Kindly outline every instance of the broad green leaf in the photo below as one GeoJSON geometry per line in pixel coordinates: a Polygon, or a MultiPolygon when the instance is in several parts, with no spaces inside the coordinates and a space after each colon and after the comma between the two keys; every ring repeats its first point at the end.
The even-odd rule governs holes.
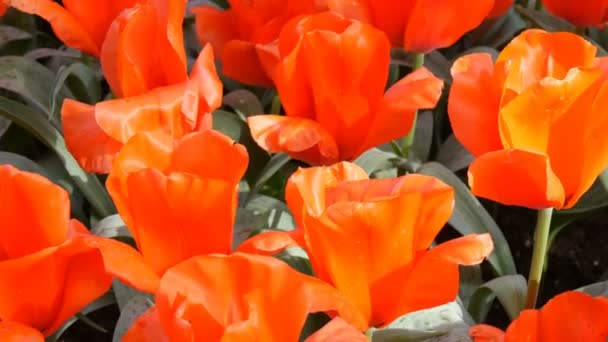
{"type": "Polygon", "coordinates": [[[475,265],[467,266],[459,265],[459,297],[461,300],[464,307],[468,307],[469,302],[471,297],[475,292],[483,283],[481,267],[480,265],[475,265]]]}
{"type": "Polygon", "coordinates": [[[257,194],[253,196],[251,200],[247,202],[243,201],[248,197],[248,192],[239,192],[239,199],[240,204],[237,208],[234,230],[233,245],[235,248],[257,231],[262,230],[290,230],[294,228],[295,224],[287,206],[284,202],[269,196],[257,194]]]}
{"type": "Polygon", "coordinates": [[[393,153],[384,151],[378,148],[371,148],[356,159],[355,158],[354,163],[366,171],[367,174],[370,175],[378,171],[390,168],[393,166],[393,160],[399,157],[393,153]]]}
{"type": "Polygon", "coordinates": [[[32,38],[32,35],[28,32],[19,28],[13,26],[7,25],[0,25],[0,47],[11,41],[30,39],[32,38]]]}
{"type": "Polygon", "coordinates": [[[491,216],[470,191],[466,185],[452,172],[444,166],[435,162],[430,162],[422,166],[418,172],[424,174],[436,177],[454,188],[455,192],[455,206],[454,211],[449,221],[451,226],[463,235],[474,234],[490,233],[494,244],[494,251],[489,257],[489,262],[498,276],[512,274],[516,274],[516,267],[508,244],[502,232],[491,216]]]}
{"type": "Polygon", "coordinates": [[[602,281],[579,288],[577,291],[583,292],[590,295],[594,297],[596,297],[600,296],[608,298],[608,281],[602,281]]]}
{"type": "MultiPolygon", "coordinates": [[[[0,59],[0,88],[8,90],[17,94],[28,103],[32,104],[47,115],[47,120],[52,121],[55,126],[59,128],[59,121],[58,117],[53,115],[51,108],[51,103],[49,94],[53,94],[54,83],[55,75],[47,68],[35,61],[17,56],[2,56],[0,59]]],[[[57,91],[57,101],[62,102],[65,97],[73,97],[72,93],[64,87],[60,87],[57,91]]]]}
{"type": "Polygon", "coordinates": [[[243,119],[253,115],[264,114],[264,109],[260,101],[256,95],[250,91],[245,89],[239,89],[231,92],[227,94],[223,97],[223,103],[228,106],[235,110],[243,119]]]}
{"type": "Polygon", "coordinates": [[[437,162],[443,165],[450,170],[455,172],[466,168],[474,159],[471,153],[457,140],[453,134],[451,134],[440,147],[436,159],[437,162]]]}
{"type": "Polygon", "coordinates": [[[278,153],[273,155],[263,169],[262,169],[251,187],[251,189],[248,196],[245,200],[245,204],[250,201],[253,197],[265,183],[283,167],[292,159],[285,153],[278,153]]]}
{"type": "Polygon", "coordinates": [[[143,296],[135,296],[122,308],[113,335],[112,342],[120,342],[129,329],[133,324],[138,317],[144,313],[153,306],[153,302],[147,297],[143,296]]]}
{"type": "Polygon", "coordinates": [[[535,26],[539,27],[544,30],[553,32],[560,31],[574,32],[575,26],[571,24],[567,21],[561,18],[552,15],[544,10],[539,10],[529,9],[523,6],[517,5],[513,8],[524,17],[532,22],[535,26]]]}
{"type": "Polygon", "coordinates": [[[412,147],[412,152],[414,157],[421,162],[425,162],[428,160],[433,140],[433,133],[434,123],[433,112],[428,110],[417,113],[416,128],[414,135],[414,141],[412,147]]]}
{"type": "Polygon", "coordinates": [[[114,207],[104,187],[98,178],[94,175],[86,173],[79,165],[67,149],[62,135],[54,126],[41,115],[22,104],[4,97],[0,96],[0,116],[8,118],[16,124],[24,128],[55,152],[64,164],[65,169],[99,216],[105,217],[115,213],[114,207]]]}
{"type": "Polygon", "coordinates": [[[95,235],[107,238],[111,238],[128,237],[132,238],[132,236],[121,217],[117,213],[104,218],[95,224],[91,230],[91,233],[95,235]]]}
{"type": "Polygon", "coordinates": [[[489,311],[494,299],[497,297],[511,320],[515,319],[524,308],[526,300],[527,290],[527,283],[525,278],[519,274],[515,275],[506,275],[491,280],[482,285],[471,297],[468,307],[469,312],[477,322],[481,323],[489,311]]]}
{"type": "Polygon", "coordinates": [[[5,164],[9,164],[15,167],[20,170],[38,174],[43,176],[46,178],[50,178],[47,172],[39,165],[34,161],[18,154],[12,153],[13,152],[0,151],[0,165],[5,164]]]}
{"type": "Polygon", "coordinates": [[[81,58],[82,54],[80,51],[71,49],[63,50],[47,48],[38,48],[30,51],[23,56],[27,59],[34,60],[51,57],[58,57],[78,59],[81,58]]]}
{"type": "Polygon", "coordinates": [[[527,24],[515,10],[512,7],[506,14],[498,18],[486,20],[472,33],[479,38],[475,39],[476,45],[481,45],[490,47],[499,48],[506,44],[523,30],[527,28],[527,24]]]}
{"type": "Polygon", "coordinates": [[[117,279],[112,279],[112,290],[118,307],[122,310],[133,298],[138,297],[146,297],[153,301],[153,294],[145,293],[137,290],[124,283],[117,279]]]}
{"type": "Polygon", "coordinates": [[[223,133],[231,138],[236,141],[240,140],[243,130],[247,127],[244,121],[239,118],[235,113],[228,112],[223,110],[215,110],[212,114],[213,128],[223,133]]]}
{"type": "Polygon", "coordinates": [[[80,62],[76,62],[67,66],[62,66],[58,71],[55,77],[53,91],[50,98],[50,111],[55,116],[60,116],[59,110],[62,104],[61,97],[58,96],[61,90],[66,86],[71,90],[77,100],[90,104],[94,104],[101,99],[101,88],[100,83],[93,70],[86,65],[80,62]]]}

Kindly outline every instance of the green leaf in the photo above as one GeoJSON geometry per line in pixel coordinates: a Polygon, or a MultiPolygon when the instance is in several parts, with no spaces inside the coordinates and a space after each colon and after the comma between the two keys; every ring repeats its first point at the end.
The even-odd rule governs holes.
{"type": "Polygon", "coordinates": [[[95,235],[107,238],[122,238],[127,237],[132,238],[132,236],[121,217],[117,213],[104,218],[95,224],[91,230],[91,233],[95,235]]]}
{"type": "Polygon", "coordinates": [[[295,224],[287,206],[284,202],[269,196],[257,194],[253,196],[251,200],[247,202],[243,200],[249,196],[247,192],[239,192],[239,202],[246,206],[238,205],[235,221],[233,243],[234,249],[255,232],[261,229],[280,230],[290,230],[294,228],[295,224]]]}
{"type": "Polygon", "coordinates": [[[418,116],[416,122],[416,129],[414,135],[414,141],[412,147],[412,152],[414,157],[418,160],[425,163],[428,159],[433,139],[433,131],[434,125],[433,111],[427,111],[418,112],[418,116]]]}
{"type": "Polygon", "coordinates": [[[264,110],[261,103],[255,94],[248,90],[244,89],[239,89],[231,92],[227,94],[223,97],[223,103],[228,106],[235,110],[243,119],[253,115],[264,114],[264,110]]]}
{"type": "Polygon", "coordinates": [[[265,183],[283,167],[292,159],[285,153],[278,153],[273,155],[265,166],[261,171],[254,182],[252,186],[248,196],[245,200],[245,204],[250,201],[253,197],[265,183]]]}
{"type": "Polygon", "coordinates": [[[13,26],[7,25],[0,25],[0,47],[4,45],[9,42],[20,40],[31,39],[32,35],[28,32],[19,28],[13,26]]]}
{"type": "Polygon", "coordinates": [[[95,175],[89,174],[82,170],[76,161],[66,148],[64,138],[57,129],[41,115],[33,111],[28,107],[22,104],[4,97],[0,96],[0,115],[7,118],[28,131],[55,152],[64,164],[65,169],[99,216],[104,217],[111,215],[115,212],[113,205],[103,185],[95,175]]]}
{"type": "Polygon", "coordinates": [[[372,338],[372,342],[403,341],[468,341],[469,318],[458,302],[452,302],[447,304],[407,314],[397,319],[388,325],[383,329],[373,331],[372,338]]]}
{"type": "Polygon", "coordinates": [[[590,295],[594,297],[598,297],[600,296],[608,298],[608,281],[602,281],[579,288],[577,291],[583,292],[590,295]]]}
{"type": "Polygon", "coordinates": [[[120,342],[129,329],[133,324],[138,317],[144,313],[153,306],[153,302],[147,297],[141,296],[134,296],[122,309],[114,331],[112,342],[120,342]]]}
{"type": "Polygon", "coordinates": [[[215,110],[212,114],[213,128],[225,134],[234,140],[239,142],[244,129],[246,129],[246,125],[244,121],[239,118],[235,113],[228,112],[223,110],[215,110]]]}
{"type": "Polygon", "coordinates": [[[116,302],[118,306],[121,310],[128,305],[128,304],[133,298],[140,297],[146,297],[153,301],[153,295],[148,293],[143,292],[135,289],[117,279],[112,279],[112,289],[116,302]]]}
{"type": "Polygon", "coordinates": [[[527,28],[527,24],[514,9],[510,9],[506,14],[498,18],[487,20],[483,23],[472,33],[478,37],[475,45],[482,45],[497,48],[504,46],[506,44],[523,30],[527,28]]]}
{"type": "Polygon", "coordinates": [[[525,278],[519,274],[514,275],[506,275],[491,280],[482,285],[472,296],[468,306],[468,310],[476,321],[480,323],[484,320],[493,302],[494,298],[498,298],[503,307],[511,320],[515,319],[524,308],[527,294],[527,283],[525,278]]]}
{"type": "MultiPolygon", "coordinates": [[[[0,59],[0,88],[8,90],[17,94],[23,98],[26,102],[31,104],[47,115],[47,119],[52,121],[55,126],[59,127],[59,118],[52,112],[51,107],[52,107],[49,94],[53,94],[54,83],[55,75],[48,69],[37,62],[18,56],[2,56],[0,59]]],[[[56,92],[59,104],[67,97],[73,97],[72,93],[64,87],[60,87],[56,92]]]]}
{"type": "Polygon", "coordinates": [[[439,148],[436,161],[454,172],[459,171],[467,167],[474,159],[471,153],[457,140],[452,133],[439,148]]]}
{"type": "Polygon", "coordinates": [[[576,27],[564,19],[552,15],[544,10],[539,10],[529,9],[523,6],[515,5],[514,8],[515,10],[527,19],[531,21],[535,26],[539,27],[544,30],[554,32],[559,31],[574,32],[576,27]]]}
{"type": "Polygon", "coordinates": [[[81,62],[71,63],[68,67],[62,66],[57,73],[55,79],[53,91],[50,99],[52,115],[60,115],[59,111],[62,99],[58,95],[61,90],[66,86],[73,92],[77,100],[90,104],[94,104],[101,99],[101,88],[100,83],[92,69],[81,62]]]}
{"type": "Polygon", "coordinates": [[[454,211],[449,221],[451,226],[463,235],[474,234],[490,233],[494,244],[494,251],[489,257],[489,262],[498,276],[512,274],[516,274],[516,267],[508,244],[502,232],[491,216],[470,191],[466,185],[452,172],[444,166],[435,162],[431,162],[423,165],[419,170],[419,173],[433,176],[439,179],[453,187],[455,191],[455,206],[454,211]]]}
{"type": "Polygon", "coordinates": [[[398,156],[393,153],[387,152],[382,150],[378,148],[371,148],[356,159],[355,158],[354,163],[366,171],[367,174],[370,175],[377,171],[384,170],[393,167],[393,160],[398,157],[398,156]]]}
{"type": "Polygon", "coordinates": [[[9,164],[15,167],[19,170],[38,174],[43,176],[46,178],[50,178],[48,174],[42,167],[32,160],[18,154],[10,152],[0,151],[0,165],[5,164],[9,164]]]}
{"type": "Polygon", "coordinates": [[[39,59],[51,57],[57,57],[78,59],[81,58],[82,54],[80,51],[72,49],[65,50],[61,50],[49,48],[38,48],[30,51],[23,56],[27,59],[34,60],[34,61],[39,59]]]}

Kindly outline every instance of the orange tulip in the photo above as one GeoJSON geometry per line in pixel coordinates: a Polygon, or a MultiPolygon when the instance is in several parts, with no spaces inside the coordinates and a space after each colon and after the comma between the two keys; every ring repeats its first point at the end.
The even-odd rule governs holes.
{"type": "Polygon", "coordinates": [[[20,171],[9,165],[0,165],[0,233],[2,237],[0,241],[0,320],[19,322],[39,330],[46,336],[50,335],[70,317],[107,291],[111,285],[112,277],[116,277],[134,287],[147,292],[154,292],[158,286],[158,278],[144,262],[141,256],[129,246],[120,242],[91,235],[78,221],[69,219],[70,206],[68,194],[61,188],[39,175],[20,171]]]}
{"type": "Polygon", "coordinates": [[[434,107],[440,97],[443,83],[424,68],[411,73],[384,92],[388,76],[390,44],[383,33],[369,25],[347,19],[337,14],[329,12],[295,19],[286,25],[281,34],[279,45],[282,60],[275,70],[274,79],[287,115],[262,115],[249,117],[248,121],[253,138],[261,147],[270,152],[285,152],[294,158],[315,165],[328,165],[343,160],[353,160],[368,149],[406,135],[411,129],[416,109],[434,107]]]}
{"type": "Polygon", "coordinates": [[[238,184],[247,167],[248,157],[246,149],[220,133],[212,130],[189,134],[177,142],[165,135],[148,133],[137,134],[126,144],[116,159],[107,181],[107,188],[116,205],[119,213],[129,228],[145,260],[160,274],[173,265],[195,255],[213,253],[230,253],[232,246],[232,236],[237,200],[238,184]]]}
{"type": "Polygon", "coordinates": [[[608,87],[605,81],[606,59],[595,59],[596,48],[578,36],[568,33],[549,33],[539,30],[529,30],[516,37],[500,54],[494,66],[489,54],[477,53],[459,58],[452,67],[453,83],[449,97],[448,110],[454,133],[463,145],[477,158],[469,167],[469,183],[474,194],[508,205],[517,205],[533,208],[571,208],[590,187],[597,177],[608,165],[608,137],[604,134],[608,129],[608,87]]]}
{"type": "Polygon", "coordinates": [[[196,15],[196,30],[199,40],[204,44],[210,43],[222,64],[222,72],[227,76],[244,83],[254,85],[272,86],[273,84],[266,71],[268,62],[274,65],[276,57],[274,51],[273,42],[277,39],[284,24],[290,19],[298,15],[316,13],[328,9],[324,0],[259,0],[255,1],[229,0],[230,8],[225,11],[209,5],[205,5],[193,8],[192,12],[196,15]]]}
{"type": "Polygon", "coordinates": [[[19,323],[7,321],[0,321],[0,341],[7,342],[44,342],[44,337],[39,331],[28,326],[19,323]]]}
{"type": "Polygon", "coordinates": [[[447,303],[454,300],[457,295],[459,283],[458,265],[470,265],[479,263],[494,249],[489,235],[470,235],[441,244],[429,250],[431,244],[452,213],[454,202],[453,189],[435,178],[414,174],[392,179],[368,179],[366,173],[354,164],[343,162],[330,167],[315,167],[296,171],[287,182],[286,200],[300,229],[290,235],[283,232],[272,232],[258,235],[246,241],[239,247],[239,251],[273,254],[289,246],[299,245],[307,251],[316,275],[337,288],[362,312],[370,326],[382,326],[407,313],[447,303]]]}
{"type": "MultiPolygon", "coordinates": [[[[220,255],[196,256],[169,269],[164,275],[156,295],[156,306],[140,317],[124,337],[123,342],[198,341],[297,341],[308,314],[316,312],[336,313],[359,329],[364,329],[363,319],[358,313],[335,289],[319,280],[296,271],[282,261],[269,257],[236,253],[230,256],[220,255]]],[[[332,338],[354,338],[347,341],[365,341],[364,335],[350,327],[342,320],[330,322],[324,331],[310,337],[309,342],[334,341],[322,335],[335,334],[332,338]]]]}
{"type": "Polygon", "coordinates": [[[3,16],[6,12],[10,6],[4,3],[0,3],[0,16],[3,16]]]}
{"type": "MultiPolygon", "coordinates": [[[[211,46],[206,46],[199,56],[190,74],[190,79],[183,82],[153,89],[148,92],[138,96],[100,102],[93,106],[68,99],[64,101],[62,109],[62,121],[67,147],[84,169],[90,172],[105,173],[109,172],[114,158],[123,145],[136,133],[160,130],[168,133],[177,139],[190,132],[211,128],[211,112],[221,106],[222,92],[222,85],[217,75],[214,63],[213,52],[211,46]]],[[[141,36],[131,36],[141,40],[141,36]]]]}
{"type": "Polygon", "coordinates": [[[490,18],[494,18],[499,17],[503,15],[510,9],[514,2],[514,0],[494,0],[494,5],[488,16],[490,18]]]}
{"type": "Polygon", "coordinates": [[[186,56],[184,45],[182,25],[187,0],[149,0],[119,14],[109,27],[102,46],[100,59],[104,75],[116,97],[130,97],[140,95],[159,87],[185,82],[188,78],[186,56]]]}
{"type": "Polygon", "coordinates": [[[122,11],[144,1],[145,0],[62,0],[63,6],[52,0],[3,0],[4,4],[24,12],[40,16],[49,22],[58,38],[71,48],[80,50],[97,57],[100,55],[102,45],[107,31],[115,17],[122,11]]]}
{"type": "Polygon", "coordinates": [[[349,17],[369,23],[386,33],[393,46],[403,47],[407,51],[426,53],[435,49],[447,47],[453,44],[469,31],[477,27],[488,15],[494,5],[494,0],[477,0],[473,3],[464,3],[460,0],[414,0],[404,1],[400,0],[384,1],[360,0],[327,0],[329,8],[349,17]]]}
{"type": "Polygon", "coordinates": [[[567,0],[542,0],[543,4],[549,12],[568,21],[577,26],[598,26],[604,24],[608,21],[608,0],[589,0],[578,2],[567,0]]]}
{"type": "Polygon", "coordinates": [[[539,310],[531,309],[522,311],[519,317],[513,321],[505,332],[487,325],[478,325],[471,328],[468,332],[475,342],[539,342],[543,341],[562,342],[580,341],[591,342],[605,342],[608,338],[608,299],[601,297],[595,298],[580,292],[570,291],[561,294],[552,299],[539,310]]]}

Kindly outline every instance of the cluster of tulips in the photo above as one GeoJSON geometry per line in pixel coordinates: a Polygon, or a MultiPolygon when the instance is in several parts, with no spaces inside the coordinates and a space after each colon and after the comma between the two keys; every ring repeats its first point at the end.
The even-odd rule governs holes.
{"type": "MultiPolygon", "coordinates": [[[[576,33],[526,29],[509,42],[496,57],[484,52],[465,54],[452,63],[450,85],[422,65],[424,53],[451,46],[483,22],[504,15],[514,3],[506,0],[447,1],[283,0],[229,0],[229,10],[207,3],[186,9],[187,0],[32,0],[4,0],[5,7],[43,17],[63,44],[98,60],[113,97],[93,104],[65,98],[60,109],[65,145],[84,171],[108,175],[104,185],[137,246],[92,234],[81,222],[71,218],[69,193],[43,176],[6,164],[0,167],[0,341],[42,341],[56,332],[65,322],[112,288],[113,278],[155,298],[153,307],[135,319],[122,341],[297,341],[310,313],[324,312],[328,322],[304,341],[371,341],[374,329],[382,329],[404,315],[456,301],[459,292],[459,267],[481,264],[497,248],[490,234],[470,234],[434,245],[436,237],[452,215],[455,203],[454,188],[434,177],[407,171],[392,177],[372,177],[353,161],[372,148],[392,142],[407,158],[419,111],[434,108],[446,94],[450,126],[456,138],[475,157],[468,170],[468,183],[474,196],[540,211],[525,308],[505,331],[483,324],[472,326],[467,334],[476,341],[605,341],[608,337],[608,298],[572,291],[558,295],[541,308],[536,305],[546,251],[547,222],[555,210],[572,208],[608,166],[608,59],[597,56],[597,47],[576,33]],[[237,245],[233,243],[239,188],[249,163],[248,150],[215,128],[212,113],[222,106],[224,76],[248,86],[275,88],[282,110],[271,114],[257,113],[246,118],[250,135],[259,147],[271,154],[283,153],[303,164],[287,180],[283,196],[296,225],[292,231],[263,231],[237,245]],[[195,30],[203,49],[195,60],[188,60],[182,23],[187,12],[195,16],[195,30]],[[390,82],[391,50],[403,50],[415,56],[407,76],[390,82]],[[275,256],[293,247],[305,249],[313,274],[303,274],[275,256]]],[[[608,1],[546,1],[546,10],[579,26],[602,26],[608,9],[608,1]]]]}

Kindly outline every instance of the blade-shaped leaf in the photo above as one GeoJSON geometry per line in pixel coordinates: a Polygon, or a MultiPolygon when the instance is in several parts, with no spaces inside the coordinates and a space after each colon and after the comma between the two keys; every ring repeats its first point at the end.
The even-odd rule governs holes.
{"type": "Polygon", "coordinates": [[[488,281],[475,291],[470,300],[468,310],[475,320],[480,323],[484,320],[493,302],[494,298],[498,298],[503,307],[511,320],[515,319],[523,309],[525,305],[527,292],[527,284],[526,279],[521,275],[517,274],[515,275],[506,275],[488,281]]]}

